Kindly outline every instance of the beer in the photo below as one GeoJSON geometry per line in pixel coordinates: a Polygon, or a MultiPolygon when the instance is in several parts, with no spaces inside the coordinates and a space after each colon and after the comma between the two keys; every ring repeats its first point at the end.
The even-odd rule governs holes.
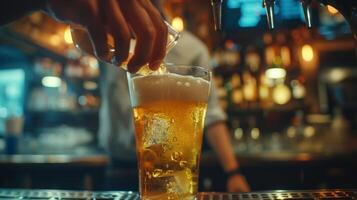
{"type": "Polygon", "coordinates": [[[191,76],[183,76],[171,74],[161,74],[133,78],[131,87],[135,88],[135,92],[131,91],[132,100],[134,111],[134,117],[136,136],[136,145],[138,158],[140,190],[141,198],[145,200],[163,199],[182,200],[189,200],[194,199],[197,192],[198,182],[198,174],[203,128],[209,90],[209,82],[201,78],[195,78],[191,76]]]}

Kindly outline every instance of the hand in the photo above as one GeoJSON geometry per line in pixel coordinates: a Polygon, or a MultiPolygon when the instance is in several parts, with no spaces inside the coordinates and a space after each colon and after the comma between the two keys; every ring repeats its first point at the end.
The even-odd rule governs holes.
{"type": "Polygon", "coordinates": [[[250,188],[244,176],[240,174],[236,174],[231,176],[227,179],[227,191],[230,192],[249,192],[250,190],[250,188]]]}
{"type": "Polygon", "coordinates": [[[128,71],[132,73],[137,72],[144,64],[149,63],[150,69],[154,70],[158,69],[164,58],[166,51],[166,46],[168,30],[161,17],[160,13],[153,5],[150,0],[73,0],[69,1],[59,0],[48,0],[48,8],[47,12],[52,16],[63,22],[79,24],[87,28],[93,42],[96,56],[106,61],[109,54],[109,48],[107,45],[106,38],[107,32],[113,35],[115,43],[116,61],[118,64],[129,59],[129,53],[130,39],[135,35],[136,41],[136,45],[134,53],[128,64],[128,71]]]}

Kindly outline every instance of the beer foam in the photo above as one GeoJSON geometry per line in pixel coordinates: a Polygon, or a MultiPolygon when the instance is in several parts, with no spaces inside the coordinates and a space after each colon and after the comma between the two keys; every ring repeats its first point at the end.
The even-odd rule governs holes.
{"type": "Polygon", "coordinates": [[[132,100],[133,106],[138,106],[145,103],[164,100],[196,101],[197,102],[206,102],[208,98],[209,91],[210,85],[209,81],[202,78],[190,76],[185,76],[169,73],[165,73],[163,74],[154,74],[145,76],[135,77],[132,80],[132,100]]]}

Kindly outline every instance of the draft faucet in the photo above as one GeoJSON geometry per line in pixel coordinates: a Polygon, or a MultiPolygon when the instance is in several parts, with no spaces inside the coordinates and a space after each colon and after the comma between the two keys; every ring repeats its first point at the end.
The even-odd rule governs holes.
{"type": "Polygon", "coordinates": [[[222,28],[222,12],[223,0],[211,0],[212,10],[213,15],[214,19],[214,25],[216,30],[221,30],[222,28]]]}
{"type": "MultiPolygon", "coordinates": [[[[349,24],[354,35],[357,41],[357,0],[300,0],[304,13],[307,28],[312,28],[311,9],[311,4],[316,1],[326,6],[330,5],[336,8],[345,18],[349,24]]],[[[214,22],[216,30],[221,30],[222,26],[222,12],[223,0],[211,0],[212,9],[214,18],[214,22]]],[[[274,8],[275,0],[262,0],[262,4],[265,9],[267,18],[268,27],[271,29],[275,29],[274,20],[274,8]]]]}

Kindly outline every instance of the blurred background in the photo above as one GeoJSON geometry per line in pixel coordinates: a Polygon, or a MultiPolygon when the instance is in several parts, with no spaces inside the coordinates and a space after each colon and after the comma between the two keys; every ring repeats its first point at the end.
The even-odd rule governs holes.
{"type": "MultiPolygon", "coordinates": [[[[324,7],[314,4],[312,8],[312,28],[307,30],[299,0],[282,0],[275,2],[276,28],[270,32],[267,27],[265,11],[260,0],[225,0],[223,11],[223,32],[215,31],[209,2],[202,0],[170,0],[166,5],[172,24],[177,31],[189,30],[202,40],[208,47],[212,56],[211,63],[218,92],[220,104],[227,114],[234,150],[253,190],[337,188],[357,188],[357,90],[353,89],[357,83],[356,45],[347,22],[337,10],[330,6],[324,7]]],[[[99,62],[93,57],[84,55],[73,46],[69,26],[57,22],[42,13],[34,13],[0,29],[0,187],[75,189],[107,190],[106,180],[113,174],[107,172],[108,157],[98,146],[98,115],[100,105],[99,62]]],[[[221,167],[211,149],[204,145],[201,163],[201,190],[211,190],[220,191],[226,189],[221,167]]]]}

